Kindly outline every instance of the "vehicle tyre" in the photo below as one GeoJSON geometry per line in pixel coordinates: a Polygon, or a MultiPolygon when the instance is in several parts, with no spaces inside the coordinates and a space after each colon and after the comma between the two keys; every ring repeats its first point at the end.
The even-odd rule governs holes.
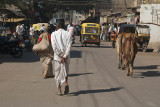
{"type": "Polygon", "coordinates": [[[87,46],[86,42],[85,44],[85,48],[87,46]]]}
{"type": "Polygon", "coordinates": [[[99,42],[97,46],[100,47],[100,43],[99,42]]]}
{"type": "Polygon", "coordinates": [[[83,47],[83,44],[81,44],[81,47],[83,47]]]}
{"type": "Polygon", "coordinates": [[[84,44],[81,40],[81,47],[85,46],[84,45],[84,44]]]}
{"type": "Polygon", "coordinates": [[[13,48],[12,49],[11,55],[15,58],[19,58],[22,57],[23,53],[22,48],[18,47],[15,47],[13,48]]]}
{"type": "Polygon", "coordinates": [[[147,46],[142,46],[142,50],[143,52],[147,52],[147,46]]]}
{"type": "Polygon", "coordinates": [[[142,46],[142,50],[143,52],[147,52],[147,44],[145,42],[142,46]]]}

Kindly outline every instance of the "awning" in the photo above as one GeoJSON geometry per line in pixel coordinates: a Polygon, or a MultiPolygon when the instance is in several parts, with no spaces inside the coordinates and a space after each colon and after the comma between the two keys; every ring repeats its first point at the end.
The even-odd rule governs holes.
{"type": "Polygon", "coordinates": [[[17,11],[6,9],[0,9],[0,17],[1,15],[0,20],[2,22],[17,22],[25,20],[26,16],[22,13],[23,12],[17,11]],[[2,15],[5,14],[5,16],[3,19],[2,15]]]}
{"type": "Polygon", "coordinates": [[[0,18],[0,22],[19,22],[25,20],[25,18],[13,18],[2,20],[4,19],[0,18]]]}

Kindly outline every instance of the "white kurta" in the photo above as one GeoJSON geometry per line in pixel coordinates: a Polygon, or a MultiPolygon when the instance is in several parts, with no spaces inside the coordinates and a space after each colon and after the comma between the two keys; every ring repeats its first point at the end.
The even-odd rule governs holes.
{"type": "Polygon", "coordinates": [[[51,42],[54,53],[54,61],[55,65],[54,63],[55,74],[55,78],[57,86],[62,85],[66,78],[69,71],[70,54],[70,50],[72,42],[72,38],[71,33],[68,32],[63,29],[60,29],[56,31],[51,34],[51,42]],[[66,62],[64,63],[59,63],[61,62],[61,58],[62,56],[66,58],[66,62]]]}

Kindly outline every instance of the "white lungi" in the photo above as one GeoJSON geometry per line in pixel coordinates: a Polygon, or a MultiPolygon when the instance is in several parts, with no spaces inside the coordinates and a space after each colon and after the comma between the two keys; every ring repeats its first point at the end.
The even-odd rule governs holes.
{"type": "Polygon", "coordinates": [[[54,61],[55,77],[57,88],[60,84],[60,87],[66,80],[66,78],[69,72],[69,63],[68,62],[62,63],[58,62],[60,61],[54,61]]]}

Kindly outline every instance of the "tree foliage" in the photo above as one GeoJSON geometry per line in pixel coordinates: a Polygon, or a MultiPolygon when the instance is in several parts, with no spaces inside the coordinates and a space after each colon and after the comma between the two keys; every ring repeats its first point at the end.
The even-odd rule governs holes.
{"type": "Polygon", "coordinates": [[[97,1],[95,0],[0,0],[0,6],[2,7],[6,6],[3,4],[13,4],[22,10],[22,11],[26,16],[30,18],[34,18],[33,15],[34,17],[34,12],[35,12],[39,13],[42,19],[48,20],[52,17],[53,13],[57,12],[58,10],[62,10],[67,12],[67,11],[71,10],[75,10],[79,12],[83,12],[82,11],[86,13],[87,12],[94,7],[94,4],[93,3],[97,1]]]}

